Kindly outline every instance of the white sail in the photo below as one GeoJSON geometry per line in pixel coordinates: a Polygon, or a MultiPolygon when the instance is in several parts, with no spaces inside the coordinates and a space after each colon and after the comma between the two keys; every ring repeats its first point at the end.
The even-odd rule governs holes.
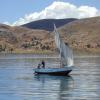
{"type": "Polygon", "coordinates": [[[59,51],[61,59],[61,61],[64,67],[68,67],[73,66],[73,53],[69,46],[64,43],[60,37],[60,36],[57,30],[55,25],[54,24],[55,36],[55,42],[59,51]]]}

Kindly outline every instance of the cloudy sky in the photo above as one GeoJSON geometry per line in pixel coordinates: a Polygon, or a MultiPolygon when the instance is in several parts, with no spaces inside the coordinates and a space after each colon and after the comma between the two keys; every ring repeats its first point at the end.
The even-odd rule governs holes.
{"type": "Polygon", "coordinates": [[[31,21],[40,20],[38,19],[53,18],[59,19],[64,18],[84,18],[98,16],[100,15],[100,8],[99,3],[100,5],[100,0],[0,0],[0,23],[4,23],[12,25],[20,25],[31,22],[31,21]]]}

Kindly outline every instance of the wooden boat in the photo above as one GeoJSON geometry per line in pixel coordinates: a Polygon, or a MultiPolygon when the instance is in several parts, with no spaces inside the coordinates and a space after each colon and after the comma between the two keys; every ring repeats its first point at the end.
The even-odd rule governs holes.
{"type": "Polygon", "coordinates": [[[69,44],[65,44],[60,37],[59,33],[58,33],[55,25],[54,24],[55,38],[55,42],[60,55],[61,63],[61,68],[38,68],[34,69],[34,72],[38,74],[44,74],[59,75],[68,75],[72,70],[72,66],[74,65],[73,62],[73,54],[72,49],[67,45],[69,44]]]}
{"type": "Polygon", "coordinates": [[[43,68],[37,69],[39,68],[35,69],[35,73],[39,74],[43,74],[56,75],[68,75],[72,70],[72,68],[70,67],[66,68],[68,67],[65,67],[61,68],[43,68]]]}

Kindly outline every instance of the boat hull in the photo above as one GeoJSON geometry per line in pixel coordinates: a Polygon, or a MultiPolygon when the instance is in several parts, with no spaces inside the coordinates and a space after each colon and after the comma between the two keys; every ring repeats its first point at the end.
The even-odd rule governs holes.
{"type": "Polygon", "coordinates": [[[70,67],[66,67],[68,68],[47,68],[43,69],[45,68],[37,69],[39,68],[34,69],[34,72],[37,74],[43,74],[56,75],[68,75],[72,70],[72,68],[70,67]]]}

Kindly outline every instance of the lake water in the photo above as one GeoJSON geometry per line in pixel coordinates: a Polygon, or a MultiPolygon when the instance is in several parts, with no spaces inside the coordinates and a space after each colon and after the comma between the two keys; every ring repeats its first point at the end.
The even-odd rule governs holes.
{"type": "MultiPolygon", "coordinates": [[[[75,62],[75,66],[69,77],[67,76],[58,76],[40,75],[35,75],[33,71],[33,68],[35,68],[40,60],[45,57],[45,56],[41,55],[33,55],[29,54],[19,55],[11,54],[3,55],[4,54],[0,55],[0,100],[100,100],[100,56],[75,56],[74,58],[75,62]]],[[[59,62],[57,58],[52,56],[50,56],[50,58],[46,56],[45,62],[46,61],[47,68],[48,67],[54,67],[59,66],[59,62]]]]}

